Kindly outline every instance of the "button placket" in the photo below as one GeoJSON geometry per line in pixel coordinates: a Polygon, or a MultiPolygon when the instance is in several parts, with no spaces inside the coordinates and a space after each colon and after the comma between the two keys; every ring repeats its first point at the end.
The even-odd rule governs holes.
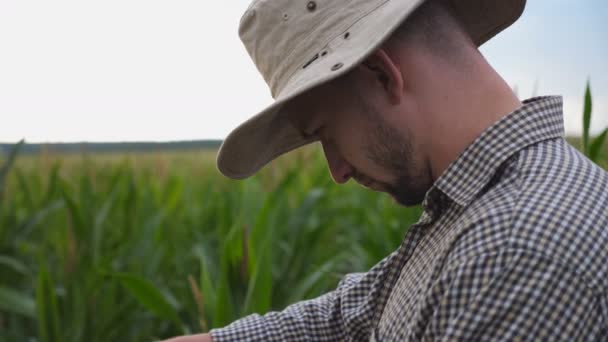
{"type": "Polygon", "coordinates": [[[379,305],[374,314],[372,321],[372,330],[376,339],[378,338],[377,334],[383,314],[394,287],[400,276],[401,271],[406,263],[410,259],[425,233],[421,227],[415,227],[418,225],[412,225],[403,240],[397,251],[397,255],[393,262],[386,267],[390,267],[385,279],[384,286],[380,292],[379,299],[379,305]]]}

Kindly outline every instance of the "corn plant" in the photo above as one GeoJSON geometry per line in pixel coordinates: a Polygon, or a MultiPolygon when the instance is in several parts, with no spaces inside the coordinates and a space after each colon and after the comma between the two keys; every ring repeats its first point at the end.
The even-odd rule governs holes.
{"type": "Polygon", "coordinates": [[[586,156],[595,163],[599,162],[600,155],[605,144],[606,138],[608,134],[608,128],[604,129],[599,135],[594,138],[590,138],[590,128],[592,112],[592,98],[589,81],[586,86],[584,98],[583,119],[583,131],[581,143],[581,149],[586,156]]]}

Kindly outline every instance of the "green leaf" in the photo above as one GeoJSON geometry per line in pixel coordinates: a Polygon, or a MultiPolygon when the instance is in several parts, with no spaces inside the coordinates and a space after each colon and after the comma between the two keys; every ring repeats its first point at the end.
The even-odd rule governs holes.
{"type": "Polygon", "coordinates": [[[83,206],[79,205],[77,201],[75,201],[69,191],[67,186],[62,186],[61,188],[63,199],[70,214],[74,226],[77,231],[80,232],[84,231],[88,227],[86,227],[84,215],[82,214],[83,206]]]}
{"type": "Polygon", "coordinates": [[[36,307],[40,337],[42,341],[60,341],[60,328],[59,318],[60,318],[56,292],[54,284],[47,270],[43,260],[40,260],[39,264],[41,265],[38,274],[38,278],[36,292],[36,307]]]}
{"type": "Polygon", "coordinates": [[[586,86],[584,102],[583,117],[583,126],[582,147],[583,153],[588,156],[589,154],[589,132],[591,119],[592,107],[592,99],[589,80],[586,86]]]}
{"type": "Polygon", "coordinates": [[[1,287],[0,285],[0,309],[10,313],[14,313],[26,316],[32,318],[36,318],[35,307],[35,302],[32,297],[9,288],[1,287]]]}
{"type": "Polygon", "coordinates": [[[92,252],[93,262],[96,266],[101,258],[102,253],[101,251],[102,243],[104,235],[104,224],[108,217],[113,203],[115,198],[115,192],[113,191],[107,198],[102,206],[95,216],[92,232],[92,252]]]}
{"type": "Polygon", "coordinates": [[[110,274],[119,279],[121,283],[138,302],[159,317],[168,320],[175,322],[179,327],[181,324],[175,307],[173,307],[168,299],[164,296],[162,292],[155,287],[151,282],[138,276],[130,274],[118,273],[116,274],[110,274]]]}
{"type": "MultiPolygon", "coordinates": [[[[209,312],[214,312],[217,304],[218,306],[217,300],[216,289],[212,280],[212,276],[217,276],[217,272],[212,269],[211,261],[210,263],[209,258],[206,254],[205,249],[199,246],[197,246],[194,250],[195,255],[198,257],[200,265],[200,270],[199,285],[201,292],[203,296],[204,304],[207,308],[209,312]]],[[[224,305],[226,303],[220,303],[220,305],[224,305]]]]}
{"type": "Polygon", "coordinates": [[[5,164],[0,167],[0,201],[2,201],[4,191],[5,187],[5,183],[8,173],[15,161],[19,150],[22,146],[24,144],[24,140],[22,139],[15,145],[13,147],[9,153],[8,159],[6,160],[5,164]]]}
{"type": "Polygon", "coordinates": [[[216,298],[214,298],[215,307],[213,310],[212,322],[213,326],[224,326],[230,323],[234,318],[236,312],[238,312],[241,307],[240,302],[236,308],[237,301],[232,298],[233,294],[230,281],[228,277],[229,264],[227,258],[220,258],[220,268],[222,271],[216,286],[216,298]]]}
{"type": "Polygon", "coordinates": [[[84,284],[77,282],[73,282],[68,285],[68,295],[69,295],[67,303],[71,304],[64,317],[66,322],[69,322],[71,329],[63,333],[70,336],[69,340],[74,341],[83,341],[84,339],[85,330],[87,326],[86,322],[89,317],[87,313],[90,311],[90,307],[87,305],[86,301],[88,297],[84,289],[83,290],[84,284]]]}
{"type": "Polygon", "coordinates": [[[33,229],[42,223],[53,213],[59,210],[64,208],[65,204],[62,200],[56,200],[51,203],[45,207],[32,213],[30,217],[22,224],[19,227],[19,234],[17,240],[22,240],[28,239],[33,229]]]}
{"type": "Polygon", "coordinates": [[[302,299],[306,297],[310,290],[317,284],[335,267],[336,263],[336,258],[329,260],[312,272],[298,282],[297,286],[290,291],[289,299],[288,302],[295,302],[302,299]]]}
{"type": "MultiPolygon", "coordinates": [[[[18,259],[10,257],[11,256],[0,255],[0,266],[4,266],[12,269],[16,272],[26,276],[30,273],[26,265],[18,259]]],[[[1,271],[2,267],[0,267],[1,271]]]]}
{"type": "Polygon", "coordinates": [[[55,194],[58,189],[59,177],[59,173],[61,165],[60,161],[56,161],[52,166],[51,168],[50,175],[46,192],[45,199],[46,202],[51,201],[54,197],[55,194]]]}
{"type": "Polygon", "coordinates": [[[35,204],[33,199],[32,192],[29,186],[26,178],[21,170],[18,168],[14,170],[17,181],[19,187],[18,191],[22,194],[26,207],[31,210],[35,208],[35,204]]]}
{"type": "Polygon", "coordinates": [[[599,160],[601,150],[604,145],[604,143],[608,134],[608,128],[607,128],[591,142],[589,150],[589,157],[593,162],[597,163],[599,160]]]}

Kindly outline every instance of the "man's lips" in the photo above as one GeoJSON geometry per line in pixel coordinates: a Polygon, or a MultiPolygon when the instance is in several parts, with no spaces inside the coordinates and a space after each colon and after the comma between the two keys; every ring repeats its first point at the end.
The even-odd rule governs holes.
{"type": "Polygon", "coordinates": [[[385,192],[386,188],[383,183],[377,181],[372,178],[359,173],[355,173],[352,177],[357,183],[366,188],[375,191],[381,192],[385,192]]]}

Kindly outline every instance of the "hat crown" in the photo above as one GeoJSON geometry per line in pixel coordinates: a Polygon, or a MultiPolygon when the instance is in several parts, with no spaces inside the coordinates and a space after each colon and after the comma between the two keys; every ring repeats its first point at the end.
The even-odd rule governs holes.
{"type": "Polygon", "coordinates": [[[371,11],[389,0],[319,0],[315,1],[301,0],[254,0],[241,19],[239,30],[239,35],[253,61],[268,85],[274,98],[278,95],[285,86],[290,77],[299,69],[304,67],[327,54],[337,47],[332,41],[343,37],[351,25],[371,11]]]}

